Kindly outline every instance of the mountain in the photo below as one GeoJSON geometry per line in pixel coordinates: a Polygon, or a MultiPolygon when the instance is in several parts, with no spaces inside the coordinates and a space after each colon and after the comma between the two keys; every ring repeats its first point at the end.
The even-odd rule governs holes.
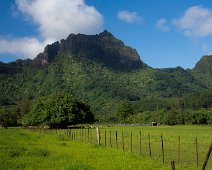
{"type": "Polygon", "coordinates": [[[209,56],[204,56],[200,59],[199,63],[198,61],[197,63],[192,71],[193,71],[193,75],[199,80],[205,83],[208,87],[212,87],[212,55],[207,55],[209,56]]]}
{"type": "Polygon", "coordinates": [[[123,42],[115,38],[112,34],[107,31],[104,31],[98,35],[70,34],[66,40],[61,40],[60,43],[56,42],[50,45],[47,45],[43,53],[39,54],[33,61],[33,65],[40,66],[44,66],[54,61],[59,54],[69,53],[74,56],[77,56],[78,59],[96,61],[94,62],[100,63],[107,67],[119,70],[127,70],[147,67],[147,65],[142,62],[138,54],[135,49],[125,46],[123,42]]]}
{"type": "MultiPolygon", "coordinates": [[[[135,49],[124,45],[124,43],[116,38],[106,30],[98,35],[71,34],[64,40],[46,46],[43,53],[38,54],[36,58],[32,60],[18,60],[14,62],[6,63],[0,62],[0,99],[0,105],[17,104],[25,97],[32,99],[51,94],[56,91],[62,91],[73,94],[90,105],[97,118],[102,120],[110,118],[114,113],[118,104],[122,101],[129,101],[138,109],[152,109],[165,106],[167,102],[174,98],[183,96],[183,95],[208,89],[211,77],[204,78],[205,73],[204,66],[201,66],[202,60],[193,70],[184,70],[182,67],[161,69],[153,69],[142,61],[135,49]]],[[[207,75],[209,71],[211,75],[210,69],[207,69],[207,75]]],[[[206,58],[211,61],[211,56],[206,58]]],[[[206,67],[211,69],[211,64],[206,67]]],[[[206,64],[210,63],[206,60],[206,64]]]]}

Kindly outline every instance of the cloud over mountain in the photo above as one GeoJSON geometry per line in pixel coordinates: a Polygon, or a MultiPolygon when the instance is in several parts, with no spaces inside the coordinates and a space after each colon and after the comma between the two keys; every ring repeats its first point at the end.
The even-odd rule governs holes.
{"type": "Polygon", "coordinates": [[[42,52],[43,49],[46,44],[65,38],[71,33],[78,33],[93,34],[98,33],[102,31],[103,21],[103,16],[92,6],[87,5],[83,0],[44,0],[16,0],[16,5],[17,9],[28,22],[36,25],[40,35],[39,34],[41,40],[35,39],[37,38],[26,37],[10,39],[4,39],[0,38],[0,49],[5,47],[9,47],[0,51],[0,53],[19,54],[29,58],[34,58],[38,52],[42,52]],[[16,47],[21,45],[22,45],[21,49],[16,47]],[[34,48],[29,48],[29,44],[33,47],[34,48]],[[25,43],[24,40],[28,40],[25,43]]]}
{"type": "Polygon", "coordinates": [[[38,25],[38,28],[43,38],[48,39],[53,39],[57,40],[62,38],[66,38],[70,33],[81,33],[90,34],[99,33],[101,30],[103,22],[103,17],[94,7],[86,5],[83,0],[44,0],[46,1],[40,0],[31,1],[27,0],[16,0],[17,7],[22,13],[38,25]]]}
{"type": "Polygon", "coordinates": [[[46,44],[39,41],[35,38],[27,37],[24,38],[6,39],[0,39],[0,53],[3,53],[14,54],[15,56],[24,58],[26,57],[31,58],[35,57],[35,55],[42,51],[44,46],[46,44]]]}

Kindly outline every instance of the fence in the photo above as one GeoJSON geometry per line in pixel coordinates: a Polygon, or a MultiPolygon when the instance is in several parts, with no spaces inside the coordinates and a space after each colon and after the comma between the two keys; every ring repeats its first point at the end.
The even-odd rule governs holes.
{"type": "MultiPolygon", "coordinates": [[[[69,139],[88,143],[94,145],[98,144],[102,146],[115,148],[124,151],[142,155],[150,157],[154,159],[160,159],[165,164],[170,164],[170,162],[174,160],[177,165],[182,165],[186,167],[189,166],[189,167],[194,166],[201,167],[205,160],[206,154],[211,143],[206,143],[201,140],[197,138],[189,139],[185,139],[180,136],[169,136],[159,135],[145,134],[140,131],[126,131],[104,128],[98,129],[100,128],[82,128],[80,129],[71,129],[63,130],[57,129],[53,130],[47,129],[34,129],[37,131],[48,133],[53,133],[59,135],[67,136],[69,139]]],[[[209,159],[207,163],[207,168],[212,170],[212,161],[209,159]]]]}

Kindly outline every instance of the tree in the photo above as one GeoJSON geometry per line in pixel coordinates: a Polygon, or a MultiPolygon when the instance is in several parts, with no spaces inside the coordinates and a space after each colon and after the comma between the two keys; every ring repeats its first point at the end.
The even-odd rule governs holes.
{"type": "Polygon", "coordinates": [[[28,125],[47,125],[51,128],[67,128],[68,125],[72,125],[80,123],[91,123],[94,121],[94,117],[91,111],[89,106],[80,101],[77,100],[74,96],[64,93],[53,93],[55,94],[46,97],[42,97],[40,98],[33,104],[32,109],[24,118],[23,120],[23,124],[28,125]]]}
{"type": "Polygon", "coordinates": [[[5,107],[1,107],[0,110],[0,124],[1,126],[6,128],[10,126],[16,126],[17,124],[17,118],[16,114],[15,114],[11,112],[7,109],[5,107]]]}
{"type": "Polygon", "coordinates": [[[117,114],[118,121],[122,123],[131,123],[132,120],[130,120],[134,114],[134,110],[131,104],[132,103],[130,103],[126,101],[121,103],[120,103],[118,107],[117,108],[116,114],[117,114]]]}

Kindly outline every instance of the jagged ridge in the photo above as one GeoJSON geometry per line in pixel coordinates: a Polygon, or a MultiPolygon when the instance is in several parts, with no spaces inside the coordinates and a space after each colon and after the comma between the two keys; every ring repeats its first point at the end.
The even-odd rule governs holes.
{"type": "Polygon", "coordinates": [[[33,61],[35,66],[44,66],[49,63],[53,62],[57,55],[68,52],[75,56],[76,56],[80,59],[86,59],[100,63],[107,67],[114,69],[118,69],[125,70],[147,67],[147,65],[142,62],[136,50],[130,47],[125,46],[123,42],[115,38],[112,34],[107,31],[105,31],[97,35],[71,34],[69,35],[66,40],[61,40],[60,43],[56,42],[50,45],[47,45],[43,53],[39,54],[33,61]]]}

